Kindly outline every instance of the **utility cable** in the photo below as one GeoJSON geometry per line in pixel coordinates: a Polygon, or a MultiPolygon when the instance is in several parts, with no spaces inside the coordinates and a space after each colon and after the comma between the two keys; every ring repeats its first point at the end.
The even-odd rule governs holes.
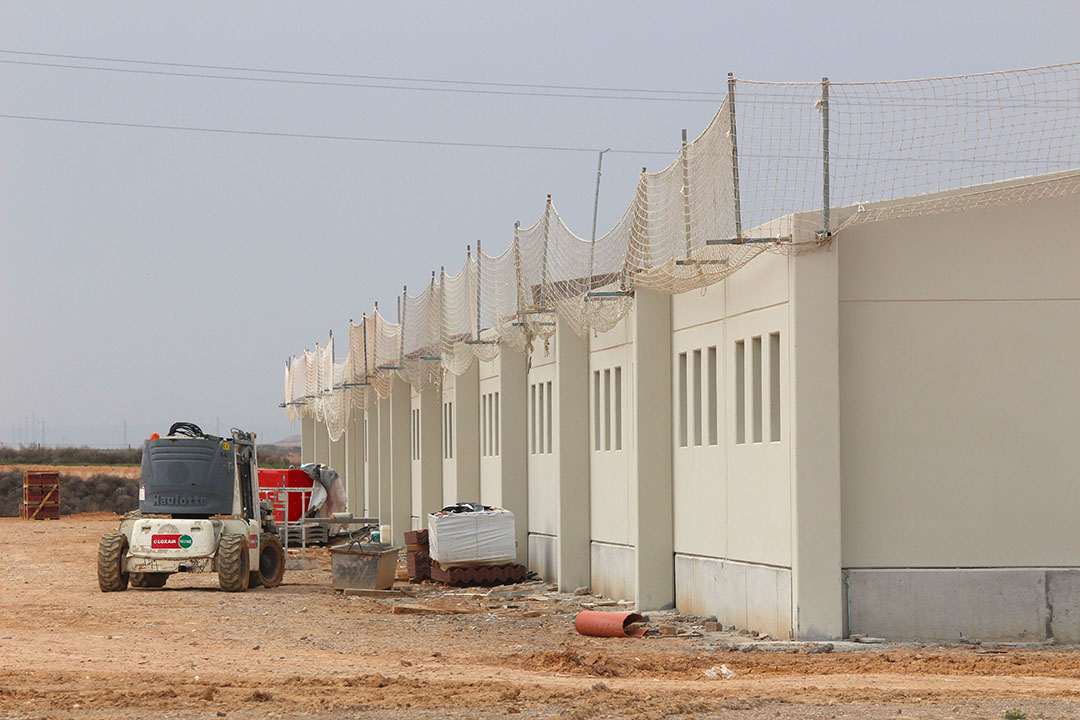
{"type": "MultiPolygon", "coordinates": [[[[353,136],[233,129],[124,122],[12,114],[0,114],[1,118],[72,124],[133,128],[139,128],[224,134],[341,141],[473,148],[596,153],[598,148],[539,145],[445,141],[353,136]]],[[[670,151],[661,151],[622,149],[610,149],[611,153],[646,155],[675,155],[670,151]]]]}
{"type": "Polygon", "coordinates": [[[597,99],[654,102],[679,102],[716,104],[720,101],[716,99],[593,94],[523,91],[470,88],[424,87],[339,81],[258,77],[129,68],[124,68],[2,59],[1,64],[109,72],[131,74],[254,82],[299,85],[364,88],[369,89],[490,95],[584,99],[597,99]]]}
{"type": "Polygon", "coordinates": [[[726,94],[722,91],[668,90],[611,87],[478,81],[344,73],[304,71],[235,66],[156,61],[98,56],[77,55],[56,53],[23,51],[0,49],[0,53],[15,55],[106,62],[162,66],[194,69],[291,75],[400,82],[485,86],[494,87],[566,90],[592,92],[644,93],[676,95],[697,95],[708,96],[720,101],[726,94]]]}

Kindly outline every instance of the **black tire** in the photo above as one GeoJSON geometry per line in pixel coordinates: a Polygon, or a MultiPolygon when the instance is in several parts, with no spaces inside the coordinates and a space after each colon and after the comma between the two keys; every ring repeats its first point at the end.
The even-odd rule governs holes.
{"type": "Polygon", "coordinates": [[[128,541],[124,534],[116,532],[104,535],[99,544],[97,560],[97,572],[99,587],[102,592],[113,592],[126,590],[129,582],[129,574],[123,571],[123,560],[128,548],[128,541]]]}
{"type": "Polygon", "coordinates": [[[261,584],[268,588],[278,587],[282,582],[285,570],[285,553],[279,537],[275,534],[269,533],[263,533],[260,537],[259,566],[256,572],[252,573],[253,577],[257,575],[261,584]]]}
{"type": "Polygon", "coordinates": [[[249,557],[249,550],[247,536],[238,534],[228,534],[222,536],[219,542],[216,561],[220,589],[229,592],[242,592],[247,590],[250,582],[249,557]]]}
{"type": "Polygon", "coordinates": [[[130,573],[130,586],[136,588],[160,588],[165,586],[170,573],[158,572],[150,572],[146,573],[130,573]]]}

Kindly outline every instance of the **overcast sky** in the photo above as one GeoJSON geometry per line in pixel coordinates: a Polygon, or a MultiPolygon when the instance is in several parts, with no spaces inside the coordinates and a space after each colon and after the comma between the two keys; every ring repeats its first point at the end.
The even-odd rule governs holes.
{"type": "MultiPolygon", "coordinates": [[[[256,430],[265,442],[293,434],[280,403],[284,360],[370,310],[375,299],[391,309],[403,283],[420,289],[439,265],[459,269],[466,245],[480,240],[494,253],[509,244],[515,219],[531,225],[550,192],[566,222],[582,237],[590,233],[596,153],[464,148],[201,133],[0,118],[0,442],[25,440],[31,415],[48,443],[120,444],[126,420],[130,444],[176,420],[256,430]]],[[[544,3],[100,3],[0,2],[0,50],[287,70],[453,80],[724,92],[728,70],[745,79],[865,81],[959,74],[1076,61],[1080,2],[905,2],[544,3]]],[[[676,151],[681,127],[696,137],[717,109],[712,103],[580,99],[253,82],[2,63],[0,69],[0,114],[292,133],[469,142],[676,151]]],[[[626,209],[642,166],[659,169],[671,158],[622,154],[606,156],[598,225],[603,233],[626,209]]],[[[197,70],[0,53],[0,60],[193,72],[197,70]]]]}

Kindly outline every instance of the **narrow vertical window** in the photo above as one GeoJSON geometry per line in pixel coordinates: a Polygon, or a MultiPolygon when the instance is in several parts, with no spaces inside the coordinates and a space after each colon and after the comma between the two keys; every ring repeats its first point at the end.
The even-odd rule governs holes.
{"type": "Polygon", "coordinates": [[[688,398],[687,385],[687,354],[684,352],[679,354],[678,363],[679,431],[679,443],[682,448],[688,446],[688,413],[687,402],[688,398]]]}
{"type": "Polygon", "coordinates": [[[539,425],[538,436],[538,450],[541,454],[545,452],[545,436],[544,432],[545,428],[545,409],[544,384],[540,382],[538,396],[538,421],[539,425]]]}
{"type": "Polygon", "coordinates": [[[615,413],[615,450],[622,450],[622,373],[621,366],[614,367],[614,391],[615,413]]]}
{"type": "Polygon", "coordinates": [[[735,412],[736,444],[745,444],[745,344],[743,340],[739,340],[735,344],[735,412]]]}
{"type": "Polygon", "coordinates": [[[500,424],[499,420],[500,410],[500,393],[496,392],[494,395],[493,406],[494,404],[494,455],[498,456],[500,453],[500,424]]]}
{"type": "Polygon", "coordinates": [[[601,398],[600,383],[600,371],[594,371],[593,375],[594,385],[593,411],[594,425],[594,450],[601,450],[601,445],[600,402],[601,398]]]}
{"type": "Polygon", "coordinates": [[[775,442],[781,441],[780,384],[780,333],[770,333],[769,338],[770,414],[770,441],[775,442]]]}
{"type": "Polygon", "coordinates": [[[549,455],[552,451],[552,437],[553,433],[552,420],[553,412],[552,389],[552,381],[547,381],[546,386],[547,402],[546,406],[547,410],[546,423],[546,436],[547,440],[546,451],[549,455]]]}
{"type": "Polygon", "coordinates": [[[752,381],[753,403],[752,409],[753,431],[753,442],[757,443],[762,442],[763,408],[762,403],[762,340],[760,336],[752,338],[752,381]]]}
{"type": "Polygon", "coordinates": [[[694,446],[702,446],[702,353],[700,349],[693,350],[692,365],[693,381],[692,385],[694,446]]]}
{"type": "Polygon", "coordinates": [[[608,452],[611,448],[611,373],[610,369],[604,369],[603,389],[604,393],[604,450],[608,452]]]}
{"type": "Polygon", "coordinates": [[[448,435],[449,439],[448,450],[450,459],[453,459],[454,455],[454,425],[455,421],[454,414],[454,402],[449,403],[448,421],[449,433],[448,435]]]}
{"type": "Polygon", "coordinates": [[[717,418],[717,349],[714,345],[707,348],[707,408],[708,441],[710,445],[717,445],[718,441],[717,418]]]}
{"type": "Polygon", "coordinates": [[[529,413],[530,429],[530,452],[536,455],[536,434],[537,430],[536,415],[536,396],[537,384],[530,385],[530,409],[529,413]]]}

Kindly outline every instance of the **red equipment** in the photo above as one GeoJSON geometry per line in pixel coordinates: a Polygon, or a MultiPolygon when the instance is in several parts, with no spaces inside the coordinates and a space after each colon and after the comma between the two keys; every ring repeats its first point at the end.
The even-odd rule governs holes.
{"type": "Polygon", "coordinates": [[[277,492],[277,488],[312,488],[314,481],[308,474],[299,469],[258,469],[259,498],[270,500],[274,509],[274,518],[276,522],[284,522],[286,504],[288,508],[288,522],[293,523],[299,521],[304,515],[311,501],[311,492],[277,492]]]}

